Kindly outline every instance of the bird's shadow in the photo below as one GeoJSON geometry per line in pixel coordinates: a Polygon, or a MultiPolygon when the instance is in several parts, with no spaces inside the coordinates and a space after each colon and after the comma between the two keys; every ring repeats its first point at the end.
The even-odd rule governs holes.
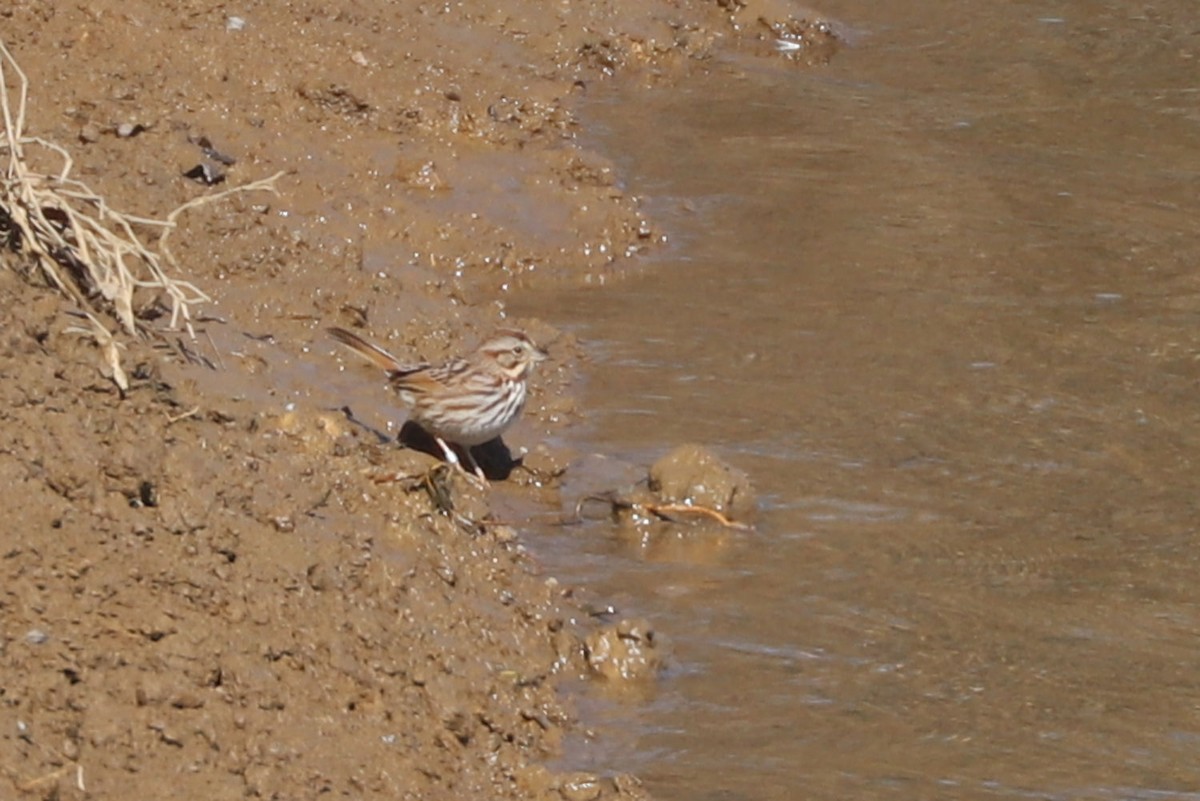
{"type": "MultiPolygon", "coordinates": [[[[507,480],[515,468],[520,466],[523,461],[519,458],[514,459],[511,451],[500,436],[487,442],[471,447],[451,443],[447,444],[458,453],[461,465],[469,465],[468,461],[463,459],[462,452],[466,449],[489,481],[502,481],[507,480]]],[[[401,445],[429,454],[438,458],[445,458],[442,450],[433,436],[418,424],[412,421],[406,421],[399,432],[397,440],[401,445]]]]}
{"type": "MultiPolygon", "coordinates": [[[[342,406],[341,410],[348,421],[373,435],[381,445],[393,441],[403,446],[426,453],[439,459],[444,459],[444,454],[433,436],[418,424],[412,421],[406,421],[395,439],[378,429],[357,418],[349,406],[342,406]]],[[[489,481],[506,481],[516,467],[522,466],[522,459],[513,457],[512,453],[500,436],[490,441],[469,448],[470,454],[489,481]]],[[[467,446],[449,444],[457,453],[462,464],[468,464],[461,454],[467,446]]]]}

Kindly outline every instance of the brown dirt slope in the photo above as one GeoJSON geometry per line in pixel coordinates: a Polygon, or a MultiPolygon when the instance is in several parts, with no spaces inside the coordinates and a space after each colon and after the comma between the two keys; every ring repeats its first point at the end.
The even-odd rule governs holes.
{"type": "MultiPolygon", "coordinates": [[[[3,537],[0,756],[6,784],[39,797],[305,797],[327,792],[356,797],[509,797],[536,793],[541,774],[528,764],[553,749],[565,716],[547,679],[572,648],[554,590],[527,568],[510,529],[494,526],[467,531],[399,483],[374,487],[362,469],[374,446],[331,425],[302,435],[236,401],[182,418],[195,405],[140,362],[125,399],[95,371],[94,354],[82,339],[55,341],[57,302],[43,301],[4,328],[0,360],[8,380],[0,384],[0,461],[7,518],[3,537]]],[[[28,288],[0,272],[0,295],[6,305],[30,301],[28,288]]],[[[480,514],[482,507],[465,486],[457,499],[460,513],[480,514]]],[[[392,460],[393,469],[419,471],[424,465],[392,460]]]]}

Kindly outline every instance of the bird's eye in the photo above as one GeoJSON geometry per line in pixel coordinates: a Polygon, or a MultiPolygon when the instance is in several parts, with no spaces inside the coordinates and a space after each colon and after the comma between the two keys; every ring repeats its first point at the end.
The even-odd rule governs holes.
{"type": "Polygon", "coordinates": [[[516,344],[512,349],[513,355],[518,356],[522,355],[524,348],[523,344],[516,344]]]}

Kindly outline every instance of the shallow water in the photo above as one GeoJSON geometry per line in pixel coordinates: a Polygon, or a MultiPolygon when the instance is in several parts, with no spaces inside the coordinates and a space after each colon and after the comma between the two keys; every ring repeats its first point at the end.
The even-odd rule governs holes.
{"type": "Polygon", "coordinates": [[[826,68],[793,71],[756,61],[722,62],[707,77],[636,101],[618,91],[594,103],[609,147],[674,244],[649,270],[595,287],[528,292],[517,304],[579,334],[595,359],[583,369],[589,424],[578,434],[589,450],[644,464],[682,441],[706,442],[751,474],[764,499],[758,530],[655,550],[620,541],[602,524],[543,533],[538,547],[559,574],[586,581],[628,614],[647,615],[672,643],[671,666],[652,700],[597,711],[602,741],[589,766],[632,765],[662,799],[902,797],[1191,798],[1200,784],[1200,716],[1196,509],[1198,256],[1195,227],[1200,169],[1193,7],[1184,2],[1142,6],[1076,1],[1039,4],[835,2],[823,8],[861,35],[826,68]]]}

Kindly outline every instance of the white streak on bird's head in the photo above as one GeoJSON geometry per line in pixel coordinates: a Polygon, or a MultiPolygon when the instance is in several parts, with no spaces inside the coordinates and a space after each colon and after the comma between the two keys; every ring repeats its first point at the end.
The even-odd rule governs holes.
{"type": "Polygon", "coordinates": [[[498,331],[481,346],[478,352],[498,366],[511,380],[519,380],[527,376],[536,364],[548,358],[548,353],[536,345],[531,338],[522,331],[511,329],[503,329],[498,331]]]}

